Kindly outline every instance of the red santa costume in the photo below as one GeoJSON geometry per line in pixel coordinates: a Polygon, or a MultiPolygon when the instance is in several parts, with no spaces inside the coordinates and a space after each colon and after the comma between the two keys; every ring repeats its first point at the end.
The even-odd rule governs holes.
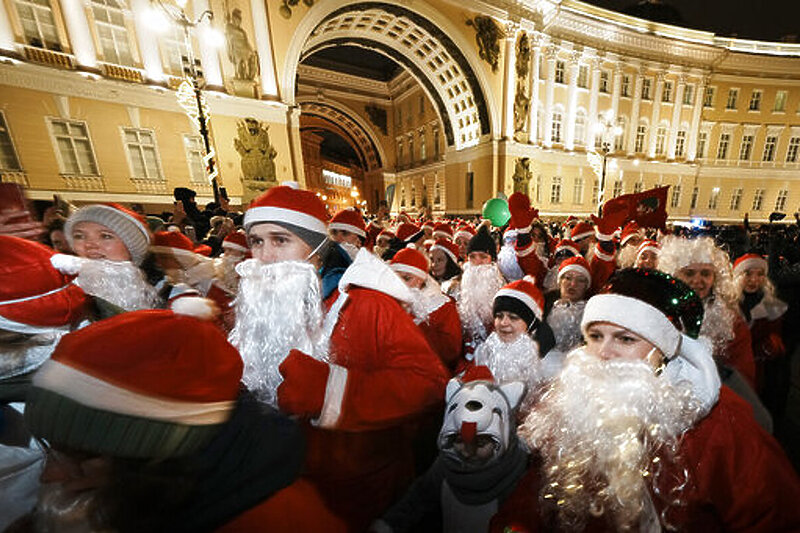
{"type": "Polygon", "coordinates": [[[446,367],[453,371],[463,363],[462,354],[462,337],[461,324],[455,300],[444,294],[438,284],[428,273],[428,260],[422,253],[413,249],[407,248],[398,252],[391,261],[390,266],[395,272],[416,277],[424,283],[420,289],[411,289],[414,296],[412,307],[415,322],[423,332],[430,345],[446,367]]]}
{"type": "Polygon", "coordinates": [[[608,292],[589,299],[583,321],[584,329],[597,321],[622,327],[645,340],[666,357],[659,372],[646,360],[604,359],[582,347],[569,355],[567,366],[520,429],[519,434],[533,446],[539,456],[526,479],[522,481],[506,507],[516,511],[494,518],[493,532],[515,525],[525,531],[581,530],[586,531],[617,531],[627,529],[643,531],[797,531],[800,526],[800,482],[778,444],[756,424],[749,406],[720,383],[708,343],[696,337],[702,321],[702,303],[686,285],[659,272],[629,269],[610,279],[608,292]]]}
{"type": "MultiPolygon", "coordinates": [[[[331,510],[346,521],[352,531],[363,531],[398,495],[413,474],[413,459],[409,444],[414,437],[408,430],[410,423],[441,401],[448,373],[401,303],[410,303],[413,299],[408,288],[388,266],[363,248],[341,278],[324,324],[330,337],[327,361],[320,361],[294,349],[279,367],[283,380],[277,391],[279,407],[286,412],[312,420],[305,426],[308,440],[305,477],[317,487],[331,510]]],[[[245,215],[245,227],[267,222],[280,225],[293,232],[317,235],[323,238],[327,235],[325,208],[312,192],[275,187],[254,201],[245,215]]]]}

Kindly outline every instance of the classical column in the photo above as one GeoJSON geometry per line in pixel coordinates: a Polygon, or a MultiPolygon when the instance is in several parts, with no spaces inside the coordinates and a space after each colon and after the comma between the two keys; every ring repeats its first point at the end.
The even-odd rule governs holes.
{"type": "Polygon", "coordinates": [[[615,123],[616,123],[618,115],[620,94],[621,92],[621,84],[623,69],[623,65],[618,59],[614,65],[611,102],[611,108],[615,123]]]}
{"type": "Polygon", "coordinates": [[[577,82],[580,64],[581,52],[574,51],[570,57],[568,75],[568,92],[566,118],[565,148],[571,151],[574,147],[575,124],[577,105],[577,82]]]}
{"type": "Polygon", "coordinates": [[[78,64],[85,67],[93,68],[97,68],[97,55],[91,35],[83,0],[62,0],[61,4],[72,50],[78,64]]]}
{"type": "Polygon", "coordinates": [[[505,30],[505,47],[504,79],[505,89],[503,95],[503,119],[502,126],[503,138],[509,140],[514,138],[514,107],[516,84],[516,71],[515,67],[516,59],[516,50],[515,48],[519,25],[513,22],[507,22],[505,30]]]}
{"type": "Polygon", "coordinates": [[[541,38],[537,38],[533,46],[531,73],[531,99],[529,111],[529,141],[532,143],[541,142],[538,135],[538,114],[540,95],[540,67],[540,60],[544,43],[541,38]]]}
{"type": "Polygon", "coordinates": [[[164,74],[164,67],[161,62],[161,53],[158,48],[158,34],[148,22],[148,17],[144,15],[151,10],[155,10],[158,15],[164,17],[167,24],[175,24],[159,7],[151,6],[149,0],[131,0],[131,6],[133,13],[133,23],[136,30],[136,41],[139,46],[139,51],[142,55],[142,64],[145,73],[149,79],[158,82],[163,81],[167,78],[164,74]]]}
{"type": "Polygon", "coordinates": [[[641,91],[644,77],[641,72],[641,67],[637,66],[633,91],[633,95],[631,111],[629,135],[627,142],[626,152],[630,155],[635,154],[635,145],[639,122],[641,103],[641,91]]]}
{"type": "Polygon", "coordinates": [[[547,75],[545,91],[545,99],[543,120],[545,121],[543,131],[544,140],[542,139],[543,145],[547,147],[552,147],[552,117],[554,94],[555,72],[558,49],[554,46],[550,46],[546,51],[547,69],[547,75]]]}
{"type": "Polygon", "coordinates": [[[657,133],[660,117],[660,106],[663,92],[665,73],[662,71],[657,73],[656,78],[656,87],[654,97],[653,97],[651,121],[649,132],[650,133],[647,154],[650,159],[655,157],[657,137],[657,133]]]}
{"type": "Polygon", "coordinates": [[[705,89],[709,81],[708,77],[703,77],[698,84],[695,96],[695,100],[693,109],[692,120],[688,134],[686,152],[686,157],[687,161],[694,161],[697,154],[697,142],[699,131],[700,123],[704,102],[705,89]]]}
{"type": "MultiPolygon", "coordinates": [[[[208,85],[214,87],[223,87],[223,80],[218,49],[211,44],[212,40],[201,35],[208,32],[212,29],[210,20],[207,19],[197,26],[201,34],[196,36],[199,47],[199,54],[204,76],[208,85]]],[[[197,0],[193,1],[195,18],[210,8],[208,0],[197,0]]],[[[226,14],[222,13],[217,15],[219,19],[223,19],[226,14]]]]}
{"type": "MultiPolygon", "coordinates": [[[[667,158],[671,160],[675,159],[677,133],[681,122],[681,113],[684,93],[686,85],[686,76],[682,74],[679,76],[676,90],[674,96],[673,111],[668,143],[667,148],[667,158]]],[[[684,155],[686,148],[684,145],[684,155]]]]}
{"type": "Polygon", "coordinates": [[[5,2],[0,2],[0,49],[11,51],[15,51],[15,37],[6,8],[5,2]]]}
{"type": "Polygon", "coordinates": [[[598,100],[600,76],[602,59],[597,57],[592,59],[591,64],[591,74],[590,97],[587,126],[587,134],[586,145],[588,150],[593,150],[595,145],[596,127],[598,119],[598,100]]]}
{"type": "Polygon", "coordinates": [[[261,76],[261,94],[265,96],[278,97],[278,83],[275,77],[275,66],[272,61],[272,44],[270,40],[269,29],[269,20],[267,20],[267,15],[266,2],[263,0],[250,0],[250,12],[253,16],[253,29],[255,32],[255,38],[256,50],[258,50],[258,64],[261,76]]]}

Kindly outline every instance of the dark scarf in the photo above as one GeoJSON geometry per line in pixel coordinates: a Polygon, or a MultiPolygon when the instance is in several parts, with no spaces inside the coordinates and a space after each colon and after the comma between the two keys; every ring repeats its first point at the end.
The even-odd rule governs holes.
{"type": "Polygon", "coordinates": [[[481,505],[492,501],[496,499],[502,501],[511,494],[520,478],[525,474],[528,465],[529,453],[526,447],[513,435],[509,448],[497,462],[477,470],[467,466],[450,455],[441,453],[432,468],[439,469],[458,500],[462,503],[468,505],[481,505]]]}
{"type": "Polygon", "coordinates": [[[744,293],[744,299],[740,303],[740,307],[742,311],[747,322],[751,322],[751,312],[753,308],[761,302],[764,296],[763,290],[759,290],[753,293],[744,293]]]}

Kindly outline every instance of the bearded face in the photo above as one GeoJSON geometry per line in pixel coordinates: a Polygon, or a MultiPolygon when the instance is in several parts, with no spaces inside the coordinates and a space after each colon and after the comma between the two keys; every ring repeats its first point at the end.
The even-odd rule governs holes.
{"type": "Polygon", "coordinates": [[[413,287],[409,287],[412,294],[413,298],[410,304],[411,308],[411,313],[416,324],[420,324],[427,321],[431,313],[437,310],[448,301],[448,297],[443,293],[439,284],[429,277],[421,288],[413,287]]]}
{"type": "Polygon", "coordinates": [[[520,407],[521,412],[526,413],[530,408],[535,397],[535,391],[543,379],[538,344],[527,334],[520,335],[511,342],[504,342],[496,332],[492,332],[483,344],[479,346],[475,353],[475,364],[487,366],[498,383],[517,381],[524,383],[526,387],[527,393],[520,407]]]}
{"type": "Polygon", "coordinates": [[[465,332],[471,339],[480,341],[486,338],[493,322],[493,299],[498,290],[504,285],[503,277],[495,264],[479,265],[468,264],[465,268],[461,282],[459,312],[465,332]]]}
{"type": "Polygon", "coordinates": [[[727,344],[734,339],[734,334],[733,325],[735,318],[735,313],[722,298],[712,296],[704,301],[704,312],[700,335],[710,338],[713,344],[714,354],[715,357],[725,357],[727,344]]]}
{"type": "Polygon", "coordinates": [[[620,249],[617,258],[617,264],[620,268],[624,268],[633,267],[636,259],[636,256],[638,243],[635,244],[628,243],[620,249]]]}
{"type": "Polygon", "coordinates": [[[277,368],[293,348],[318,358],[325,358],[327,350],[327,338],[322,329],[323,316],[321,286],[314,266],[306,262],[292,261],[264,264],[254,258],[242,262],[235,268],[240,276],[239,292],[235,302],[236,312],[236,322],[228,340],[238,348],[244,363],[243,383],[263,401],[277,407],[277,388],[283,380],[277,368]]]}
{"type": "Polygon", "coordinates": [[[127,311],[156,308],[159,302],[155,288],[147,282],[142,271],[135,265],[128,261],[111,261],[99,259],[87,259],[83,258],[80,271],[75,283],[88,294],[101,298],[127,311]]]}
{"type": "Polygon", "coordinates": [[[699,417],[703,409],[686,382],[674,384],[664,377],[657,376],[647,361],[615,359],[604,361],[580,348],[569,354],[563,371],[549,386],[518,432],[520,436],[542,453],[545,478],[541,495],[545,502],[555,503],[564,529],[583,529],[589,518],[603,516],[618,530],[635,528],[645,520],[656,518],[648,515],[653,509],[649,489],[650,483],[658,483],[663,459],[674,459],[680,435],[699,417]]]}
{"type": "Polygon", "coordinates": [[[547,322],[553,331],[556,341],[555,350],[565,353],[582,344],[583,340],[583,336],[581,330],[581,321],[585,307],[586,301],[571,302],[567,300],[558,300],[554,304],[550,312],[547,317],[547,322]]]}

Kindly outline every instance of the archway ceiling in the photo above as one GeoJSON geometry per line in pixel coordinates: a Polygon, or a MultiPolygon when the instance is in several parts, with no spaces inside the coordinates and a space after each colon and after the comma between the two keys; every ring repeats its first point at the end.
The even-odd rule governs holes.
{"type": "Polygon", "coordinates": [[[380,168],[383,164],[376,146],[368,133],[349,115],[333,106],[320,102],[300,102],[301,113],[300,122],[301,129],[312,128],[320,128],[334,132],[345,140],[351,145],[358,156],[365,171],[370,171],[380,168]]]}

